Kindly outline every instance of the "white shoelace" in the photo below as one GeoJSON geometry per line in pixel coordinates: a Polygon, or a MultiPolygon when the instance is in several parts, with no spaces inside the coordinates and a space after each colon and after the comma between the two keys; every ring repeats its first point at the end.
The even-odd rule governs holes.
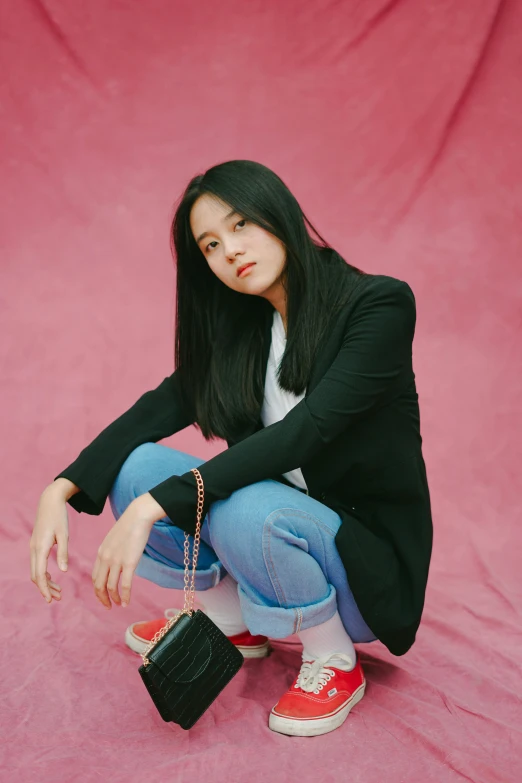
{"type": "MultiPolygon", "coordinates": [[[[335,671],[331,668],[325,666],[333,656],[333,654],[326,659],[317,659],[311,662],[305,660],[302,665],[296,682],[294,688],[300,688],[306,692],[311,692],[318,694],[330,679],[335,676],[335,671]]],[[[335,653],[335,657],[346,661],[346,667],[348,671],[353,665],[353,661],[351,657],[344,653],[335,653]]],[[[345,667],[336,667],[340,669],[345,667]]]]}

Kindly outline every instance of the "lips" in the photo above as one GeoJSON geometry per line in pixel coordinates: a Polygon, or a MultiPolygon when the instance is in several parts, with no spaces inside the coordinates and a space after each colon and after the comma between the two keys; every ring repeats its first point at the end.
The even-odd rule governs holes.
{"type": "Polygon", "coordinates": [[[237,276],[239,277],[244,270],[248,268],[249,268],[255,264],[255,262],[250,262],[252,263],[245,264],[239,267],[237,271],[237,276]]]}

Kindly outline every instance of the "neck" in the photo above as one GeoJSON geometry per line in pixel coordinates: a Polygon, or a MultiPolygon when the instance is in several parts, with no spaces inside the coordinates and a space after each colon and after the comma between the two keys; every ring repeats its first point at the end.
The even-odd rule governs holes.
{"type": "Polygon", "coordinates": [[[277,281],[273,286],[261,295],[268,300],[274,308],[274,309],[278,311],[281,316],[285,329],[285,334],[287,329],[286,304],[287,306],[286,297],[286,292],[281,282],[277,281]]]}

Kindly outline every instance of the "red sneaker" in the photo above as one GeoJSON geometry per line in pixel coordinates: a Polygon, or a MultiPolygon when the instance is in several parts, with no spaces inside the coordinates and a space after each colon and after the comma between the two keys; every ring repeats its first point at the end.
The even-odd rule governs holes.
{"type": "MultiPolygon", "coordinates": [[[[128,647],[137,653],[141,654],[146,650],[150,641],[156,632],[160,630],[166,623],[165,618],[161,618],[154,620],[137,622],[130,625],[125,631],[125,641],[128,647]]],[[[247,630],[238,634],[226,637],[238,648],[245,658],[260,658],[265,657],[272,651],[267,637],[263,635],[253,635],[247,630]]],[[[165,610],[165,617],[170,618],[180,610],[174,608],[165,610]]]]}
{"type": "MultiPolygon", "coordinates": [[[[354,668],[350,671],[327,665],[332,655],[325,660],[304,661],[295,681],[272,709],[269,718],[269,728],[280,733],[297,736],[313,736],[327,733],[339,727],[344,722],[353,706],[361,700],[365,692],[366,682],[358,657],[354,668]]],[[[343,653],[334,654],[347,662],[347,666],[351,665],[351,658],[343,653]]]]}

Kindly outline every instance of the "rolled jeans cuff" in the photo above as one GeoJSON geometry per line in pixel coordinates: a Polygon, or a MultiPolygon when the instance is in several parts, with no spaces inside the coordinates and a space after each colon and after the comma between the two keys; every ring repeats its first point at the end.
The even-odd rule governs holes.
{"type": "Polygon", "coordinates": [[[276,639],[286,638],[304,629],[318,625],[325,622],[332,617],[338,609],[337,605],[336,588],[329,583],[329,594],[325,599],[312,604],[299,607],[284,607],[260,605],[251,600],[239,584],[238,593],[243,617],[251,634],[261,634],[276,639]]]}
{"type": "MultiPolygon", "coordinates": [[[[135,570],[135,574],[155,583],[159,586],[168,588],[179,589],[184,589],[184,568],[173,565],[167,565],[157,561],[144,552],[141,557],[135,570]]],[[[208,569],[196,569],[194,583],[195,591],[203,591],[215,586],[228,573],[220,561],[215,561],[208,569]]],[[[189,568],[189,574],[192,575],[192,568],[189,568]]]]}

